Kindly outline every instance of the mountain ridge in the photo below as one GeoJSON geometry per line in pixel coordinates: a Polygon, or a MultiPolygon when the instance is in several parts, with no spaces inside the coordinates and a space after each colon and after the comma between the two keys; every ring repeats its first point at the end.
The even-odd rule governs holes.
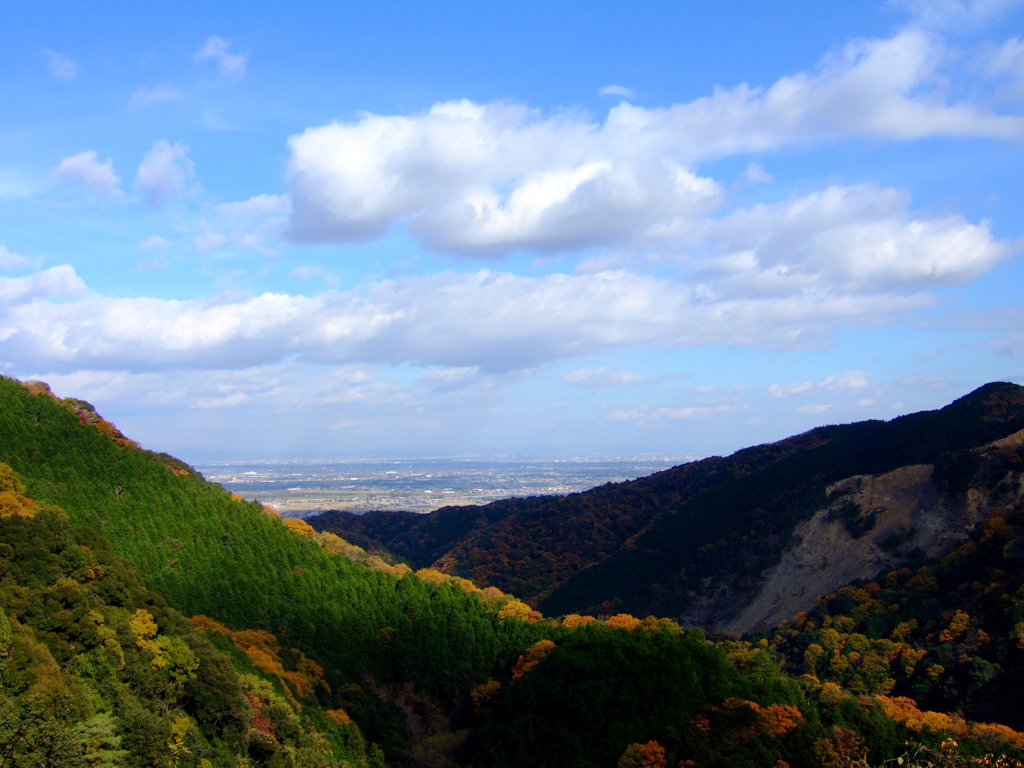
{"type": "Polygon", "coordinates": [[[751,592],[751,581],[778,562],[796,525],[826,504],[827,486],[852,476],[883,474],[899,467],[934,462],[939,455],[975,448],[1024,428],[1024,388],[1011,383],[993,381],[940,409],[909,414],[886,422],[875,420],[845,425],[825,425],[777,442],[742,449],[727,457],[711,457],[623,483],[609,484],[568,496],[502,500],[484,506],[446,507],[428,514],[376,512],[361,516],[331,511],[308,519],[316,529],[333,531],[366,547],[387,551],[419,567],[430,566],[517,594],[546,613],[588,612],[607,615],[621,610],[681,617],[686,621],[722,626],[728,617],[699,603],[714,584],[703,582],[731,566],[735,572],[730,585],[744,594],[751,592]]]}

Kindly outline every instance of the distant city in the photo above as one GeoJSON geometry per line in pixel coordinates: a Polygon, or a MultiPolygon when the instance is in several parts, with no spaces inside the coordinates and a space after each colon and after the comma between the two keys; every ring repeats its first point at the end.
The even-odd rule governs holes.
{"type": "Polygon", "coordinates": [[[627,457],[597,460],[581,458],[543,460],[491,459],[460,459],[456,458],[324,461],[208,462],[196,467],[208,480],[221,484],[226,490],[277,508],[286,516],[308,516],[331,508],[359,513],[374,510],[402,510],[428,512],[446,505],[484,504],[498,499],[539,495],[566,495],[610,482],[619,482],[645,476],[700,457],[679,456],[675,457],[627,457]]]}

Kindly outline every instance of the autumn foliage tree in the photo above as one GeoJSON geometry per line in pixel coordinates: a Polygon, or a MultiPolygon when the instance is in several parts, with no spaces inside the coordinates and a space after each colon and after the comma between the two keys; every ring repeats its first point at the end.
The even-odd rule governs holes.
{"type": "Polygon", "coordinates": [[[543,639],[533,644],[525,653],[521,654],[512,669],[512,676],[513,680],[517,680],[534,668],[549,654],[555,649],[555,643],[547,639],[543,639]]]}
{"type": "Polygon", "coordinates": [[[666,764],[665,750],[657,741],[651,740],[644,744],[636,743],[630,744],[619,759],[616,768],[665,768],[666,764]]]}

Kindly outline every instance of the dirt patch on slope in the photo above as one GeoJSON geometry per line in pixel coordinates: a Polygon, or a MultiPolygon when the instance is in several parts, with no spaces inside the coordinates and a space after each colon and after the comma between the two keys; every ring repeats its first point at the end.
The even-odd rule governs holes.
{"type": "Polygon", "coordinates": [[[1024,430],[973,451],[979,463],[973,477],[998,477],[998,483],[973,483],[962,493],[944,493],[937,487],[933,464],[907,466],[882,475],[850,477],[829,487],[831,503],[797,525],[791,542],[778,564],[764,573],[764,584],[755,598],[736,617],[719,628],[732,632],[747,633],[766,629],[803,611],[812,609],[817,599],[858,578],[873,578],[879,571],[903,565],[913,550],[926,557],[939,556],[965,540],[975,524],[998,508],[1019,502],[1024,495],[1021,469],[1002,471],[1007,453],[1019,454],[1024,441],[1024,430]]]}

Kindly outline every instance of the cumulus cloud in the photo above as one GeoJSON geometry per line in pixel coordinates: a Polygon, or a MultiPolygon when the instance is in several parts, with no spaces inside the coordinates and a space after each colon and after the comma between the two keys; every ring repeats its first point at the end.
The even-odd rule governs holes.
{"type": "Polygon", "coordinates": [[[189,147],[179,142],[172,145],[165,140],[157,140],[145,155],[137,171],[135,182],[136,186],[150,205],[159,208],[165,206],[176,196],[184,191],[194,176],[194,166],[188,155],[189,147]]]}
{"type": "Polygon", "coordinates": [[[26,257],[9,251],[4,245],[0,245],[0,269],[10,269],[20,267],[32,266],[32,261],[26,257]]]}
{"type": "Polygon", "coordinates": [[[101,202],[111,201],[121,197],[120,179],[113,169],[112,160],[108,158],[105,162],[99,162],[97,151],[90,150],[64,158],[51,172],[54,177],[78,186],[92,199],[101,202]]]}
{"type": "Polygon", "coordinates": [[[232,80],[240,80],[245,74],[250,52],[236,53],[230,53],[231,40],[223,38],[217,35],[211,35],[193,55],[193,62],[200,63],[210,61],[215,63],[221,75],[232,80]]]}
{"type": "Polygon", "coordinates": [[[137,111],[160,103],[181,101],[184,97],[180,90],[167,86],[154,86],[150,87],[142,87],[135,91],[129,100],[128,105],[129,110],[137,111]]]}
{"type": "Polygon", "coordinates": [[[857,137],[902,141],[935,136],[1024,140],[1024,117],[998,114],[969,102],[947,103],[941,92],[940,66],[947,53],[939,40],[913,28],[888,39],[858,39],[824,58],[814,71],[783,77],[765,89],[744,84],[683,104],[653,110],[624,103],[611,109],[602,123],[580,113],[541,114],[520,104],[457,102],[438,103],[425,113],[393,116],[366,114],[354,121],[312,128],[290,139],[289,175],[294,193],[290,236],[297,241],[356,241],[372,239],[401,223],[429,249],[487,257],[518,249],[555,252],[646,243],[666,232],[677,232],[717,207],[723,197],[720,184],[693,171],[697,163],[720,157],[857,137]]]}
{"type": "Polygon", "coordinates": [[[715,254],[703,265],[738,294],[767,294],[792,291],[795,286],[829,285],[844,293],[894,289],[916,290],[929,286],[967,283],[1013,253],[1017,246],[993,239],[988,220],[973,225],[959,215],[948,214],[914,218],[909,213],[910,194],[890,188],[861,185],[853,187],[831,187],[826,190],[772,204],[757,205],[706,223],[698,234],[692,229],[679,235],[692,243],[714,246],[715,254]]]}
{"type": "Polygon", "coordinates": [[[296,240],[368,240],[379,236],[401,220],[430,248],[479,255],[496,255],[519,247],[547,252],[578,249],[621,240],[646,223],[649,227],[673,212],[707,212],[721,195],[718,185],[663,157],[629,158],[625,147],[609,146],[609,152],[592,153],[595,125],[571,118],[533,119],[525,106],[503,103],[481,105],[463,101],[436,105],[427,113],[411,117],[366,116],[355,124],[338,124],[312,129],[290,139],[289,174],[293,185],[291,235],[296,240]]]}
{"type": "Polygon", "coordinates": [[[14,278],[0,277],[0,301],[12,309],[32,303],[39,299],[72,297],[84,293],[86,289],[84,283],[70,266],[62,265],[37,272],[25,277],[14,278]]]}
{"type": "Polygon", "coordinates": [[[74,80],[78,75],[78,67],[68,56],[50,49],[43,49],[43,53],[46,57],[49,70],[52,76],[58,79],[65,80],[74,80]]]}

